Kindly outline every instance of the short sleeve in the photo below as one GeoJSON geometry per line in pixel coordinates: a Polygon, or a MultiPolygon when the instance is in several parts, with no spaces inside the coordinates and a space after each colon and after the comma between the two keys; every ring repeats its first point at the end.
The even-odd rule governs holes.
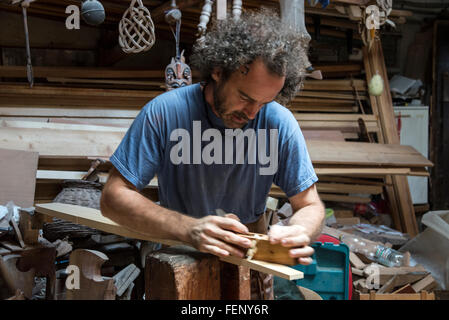
{"type": "Polygon", "coordinates": [[[143,189],[157,173],[161,167],[162,155],[160,124],[155,121],[161,117],[153,117],[148,115],[152,107],[152,101],[143,108],[135,119],[121,142],[114,153],[110,158],[111,162],[123,176],[139,190],[143,189]]]}
{"type": "Polygon", "coordinates": [[[274,177],[274,183],[282,189],[286,193],[287,197],[291,197],[307,189],[319,180],[318,179],[313,167],[307,148],[304,137],[298,125],[293,134],[285,141],[280,141],[279,160],[278,170],[274,177]]]}

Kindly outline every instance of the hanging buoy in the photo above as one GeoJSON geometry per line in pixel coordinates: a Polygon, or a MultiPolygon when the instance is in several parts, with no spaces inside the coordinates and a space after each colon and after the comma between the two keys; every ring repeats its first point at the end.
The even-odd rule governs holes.
{"type": "Polygon", "coordinates": [[[375,96],[379,96],[382,94],[384,87],[384,85],[382,77],[378,74],[375,74],[371,79],[368,85],[368,90],[370,95],[375,96]]]}
{"type": "Polygon", "coordinates": [[[87,24],[92,25],[98,25],[104,22],[105,18],[105,11],[103,5],[97,0],[85,0],[87,1],[83,1],[81,8],[81,15],[83,19],[87,24]]]}

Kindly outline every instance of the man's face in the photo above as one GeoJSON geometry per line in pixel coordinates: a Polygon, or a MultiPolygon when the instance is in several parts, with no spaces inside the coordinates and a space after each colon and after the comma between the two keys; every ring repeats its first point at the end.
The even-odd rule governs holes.
{"type": "Polygon", "coordinates": [[[261,60],[256,60],[247,67],[242,67],[231,75],[226,81],[222,81],[221,77],[219,72],[213,73],[212,78],[214,79],[213,86],[214,111],[223,121],[227,128],[242,128],[250,120],[254,119],[261,108],[266,104],[274,100],[284,85],[285,77],[271,74],[261,60]]]}

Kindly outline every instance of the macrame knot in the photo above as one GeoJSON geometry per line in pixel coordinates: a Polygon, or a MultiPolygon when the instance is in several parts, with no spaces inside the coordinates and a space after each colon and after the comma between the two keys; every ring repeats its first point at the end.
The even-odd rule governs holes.
{"type": "Polygon", "coordinates": [[[119,43],[122,49],[126,53],[135,53],[146,52],[154,45],[155,41],[154,24],[151,18],[150,13],[146,7],[143,4],[141,0],[132,0],[130,7],[125,12],[119,24],[119,43]]]}

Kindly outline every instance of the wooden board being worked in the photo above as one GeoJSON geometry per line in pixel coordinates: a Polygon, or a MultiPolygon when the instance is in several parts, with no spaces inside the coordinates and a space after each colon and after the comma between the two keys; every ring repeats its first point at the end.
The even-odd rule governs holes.
{"type": "MultiPolygon", "coordinates": [[[[100,210],[68,204],[56,203],[48,203],[46,204],[36,204],[36,212],[45,214],[72,222],[90,227],[106,232],[115,234],[130,238],[161,243],[167,245],[189,245],[179,241],[153,238],[145,234],[134,231],[118,224],[102,215],[100,210]]],[[[290,280],[300,279],[303,278],[303,273],[285,265],[271,263],[263,261],[242,259],[237,257],[230,256],[226,257],[220,257],[220,260],[234,264],[246,266],[254,270],[275,275],[290,280]]]]}
{"type": "Polygon", "coordinates": [[[275,262],[280,264],[293,266],[298,264],[297,259],[289,256],[289,250],[290,248],[282,246],[281,244],[271,244],[267,235],[256,233],[251,233],[247,235],[241,235],[246,238],[250,239],[253,243],[252,247],[248,250],[247,256],[251,259],[259,260],[269,262],[275,262]]]}

